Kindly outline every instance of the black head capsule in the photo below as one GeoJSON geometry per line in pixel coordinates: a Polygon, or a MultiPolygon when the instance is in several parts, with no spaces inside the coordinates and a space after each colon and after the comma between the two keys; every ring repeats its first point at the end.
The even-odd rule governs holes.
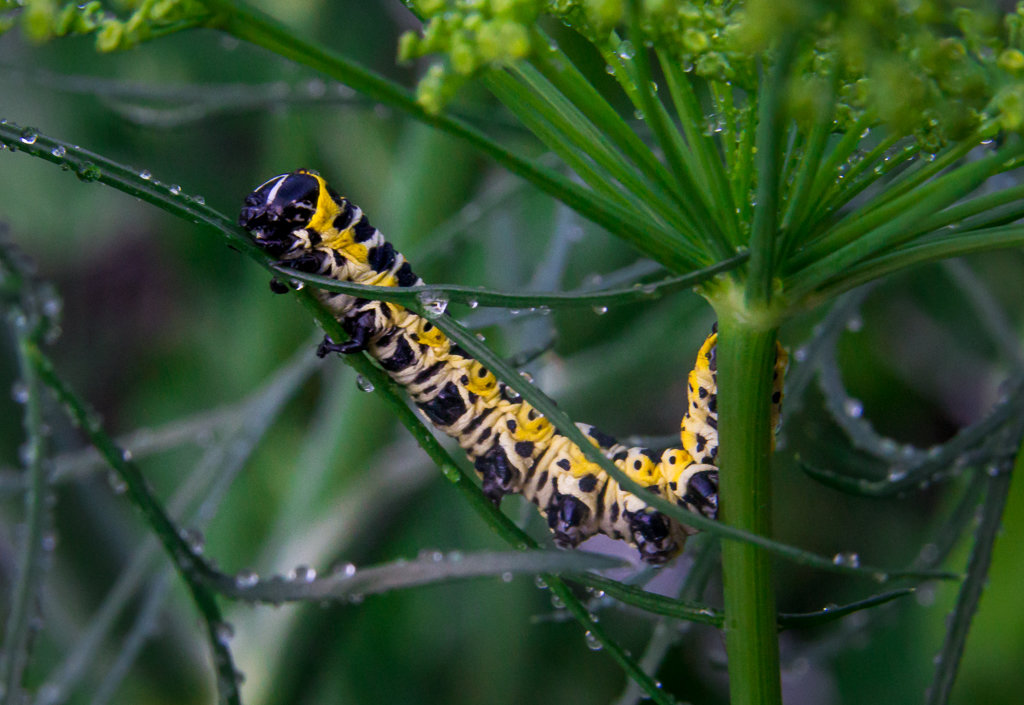
{"type": "Polygon", "coordinates": [[[320,193],[320,180],[309,173],[298,171],[292,173],[279,175],[267,181],[247,196],[239,217],[239,225],[252,233],[257,244],[275,255],[282,255],[293,247],[297,239],[293,233],[306,227],[311,221],[316,211],[320,193]]]}

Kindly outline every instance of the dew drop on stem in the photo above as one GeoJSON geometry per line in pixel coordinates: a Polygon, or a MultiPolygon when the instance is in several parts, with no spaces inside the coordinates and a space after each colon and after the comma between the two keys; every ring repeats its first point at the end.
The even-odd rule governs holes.
{"type": "Polygon", "coordinates": [[[860,563],[860,559],[858,554],[854,552],[841,552],[833,555],[833,564],[838,566],[859,567],[860,563]]]}
{"type": "Polygon", "coordinates": [[[254,586],[259,582],[259,578],[258,574],[250,570],[242,570],[235,575],[235,584],[237,588],[244,589],[250,588],[254,586]]]}

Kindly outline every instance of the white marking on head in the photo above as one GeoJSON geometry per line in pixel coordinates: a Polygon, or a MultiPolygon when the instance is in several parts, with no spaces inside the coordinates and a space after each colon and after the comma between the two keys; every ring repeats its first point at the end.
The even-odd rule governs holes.
{"type": "Polygon", "coordinates": [[[278,182],[272,189],[268,195],[268,203],[272,202],[274,201],[279,190],[288,178],[291,175],[283,175],[278,182]]]}
{"type": "Polygon", "coordinates": [[[290,174],[284,174],[271,178],[255,189],[257,192],[262,190],[269,185],[277,181],[276,185],[273,187],[266,200],[268,204],[273,201],[277,194],[277,193],[281,186],[290,174]]]}

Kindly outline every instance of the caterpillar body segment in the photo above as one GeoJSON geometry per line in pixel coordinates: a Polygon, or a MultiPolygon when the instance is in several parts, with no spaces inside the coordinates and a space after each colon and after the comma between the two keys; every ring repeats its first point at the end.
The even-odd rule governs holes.
{"type": "MultiPolygon", "coordinates": [[[[351,339],[340,344],[325,338],[317,354],[368,352],[395,382],[402,386],[429,421],[460,444],[480,477],[484,493],[497,503],[507,494],[521,494],[540,508],[558,545],[573,546],[598,533],[635,545],[644,561],[662,564],[680,551],[691,529],[648,506],[644,499],[624,489],[528,403],[478,361],[450,341],[432,322],[399,305],[319,290],[316,295],[338,318],[351,339]]],[[[252,233],[255,242],[290,268],[355,283],[402,287],[423,284],[410,266],[355,205],[338,195],[315,172],[300,170],[268,180],[247,197],[238,222],[252,233]]],[[[682,424],[683,447],[663,451],[626,447],[589,425],[577,425],[600,451],[647,491],[713,519],[717,513],[717,417],[713,334],[704,344],[689,380],[688,405],[682,424]]],[[[782,374],[776,374],[773,420],[781,400],[782,374]]],[[[784,371],[785,353],[780,350],[776,369],[784,371]]]]}

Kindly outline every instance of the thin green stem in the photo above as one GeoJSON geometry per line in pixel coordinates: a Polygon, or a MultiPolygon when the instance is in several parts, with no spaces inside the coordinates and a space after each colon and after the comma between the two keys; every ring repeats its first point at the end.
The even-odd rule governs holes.
{"type": "Polygon", "coordinates": [[[22,678],[28,662],[32,641],[30,624],[36,610],[43,565],[43,536],[46,519],[45,505],[48,491],[45,463],[40,377],[30,359],[33,347],[31,313],[15,310],[22,323],[16,325],[22,392],[24,396],[24,426],[27,438],[25,463],[28,481],[24,491],[25,513],[24,522],[25,532],[17,551],[16,570],[0,659],[0,684],[3,688],[3,703],[21,703],[23,697],[22,678]]]}
{"type": "Polygon", "coordinates": [[[689,147],[695,152],[700,168],[700,179],[710,195],[715,214],[724,220],[723,226],[730,241],[734,246],[739,244],[739,224],[736,218],[736,210],[723,161],[714,138],[704,132],[705,118],[692,83],[678,62],[659,49],[657,53],[672,100],[689,147]]]}
{"type": "MultiPolygon", "coordinates": [[[[594,125],[538,72],[529,66],[512,67],[508,72],[491,72],[485,76],[485,84],[526,126],[579,175],[581,179],[611,202],[628,211],[635,211],[637,220],[646,221],[645,226],[651,229],[661,229],[659,223],[666,222],[696,242],[702,231],[702,220],[678,207],[678,201],[647,181],[644,174],[634,169],[623,157],[608,146],[607,140],[594,125]]],[[[675,233],[667,232],[661,236],[678,241],[679,237],[675,233]]],[[[679,246],[695,251],[690,242],[680,241],[679,246]]]]}
{"type": "Polygon", "coordinates": [[[980,602],[982,593],[987,582],[993,549],[1001,524],[1011,484],[1012,470],[1020,471],[1024,461],[1024,453],[1019,449],[1016,463],[1010,462],[994,467],[985,480],[986,486],[986,496],[981,508],[980,519],[969,561],[967,576],[961,587],[941,651],[935,661],[937,668],[933,682],[928,692],[927,705],[944,705],[949,701],[971,624],[980,602]]]}
{"type": "Polygon", "coordinates": [[[795,40],[791,37],[785,37],[780,46],[770,73],[762,83],[762,90],[758,104],[758,123],[756,129],[756,148],[755,165],[757,176],[756,205],[754,209],[750,245],[751,256],[744,298],[748,307],[758,308],[767,305],[771,299],[774,268],[775,239],[778,233],[779,221],[779,190],[782,125],[782,102],[791,62],[795,49],[795,40]]]}
{"type": "Polygon", "coordinates": [[[791,301],[807,308],[812,308],[846,291],[882,277],[924,263],[987,251],[1024,246],[1024,226],[1012,225],[934,238],[905,246],[893,252],[874,257],[824,280],[819,285],[807,280],[799,274],[794,276],[787,292],[791,301]]]}
{"type": "Polygon", "coordinates": [[[965,165],[902,197],[892,201],[856,219],[849,220],[795,258],[792,264],[797,269],[789,281],[789,290],[795,296],[803,295],[822,283],[872,257],[877,256],[922,234],[922,224],[933,213],[971,192],[988,178],[1006,169],[1013,159],[1024,152],[1024,144],[1018,142],[986,157],[965,165]]]}
{"type": "Polygon", "coordinates": [[[649,51],[641,40],[639,0],[631,0],[629,4],[630,33],[640,45],[636,50],[633,62],[637,85],[636,94],[640,102],[638,106],[650,127],[681,190],[689,196],[679,203],[685,212],[691,212],[701,226],[701,233],[710,250],[718,257],[726,257],[733,251],[718,220],[714,218],[706,203],[706,183],[696,180],[693,167],[696,161],[683,142],[679,133],[655,91],[650,64],[649,51]]]}
{"type": "MultiPolygon", "coordinates": [[[[599,127],[604,138],[611,139],[615,146],[645,174],[654,179],[661,188],[668,193],[679,187],[674,184],[668,171],[650,149],[630,127],[622,117],[594,87],[569,58],[538,30],[540,47],[531,63],[547,80],[595,125],[599,127]]],[[[672,193],[677,198],[686,197],[681,193],[672,193]]]]}
{"type": "Polygon", "coordinates": [[[657,299],[674,292],[690,289],[701,283],[709,281],[722,272],[731,271],[747,260],[748,255],[743,253],[712,266],[684,275],[670,277],[660,281],[620,288],[591,291],[543,292],[514,293],[456,285],[432,285],[426,284],[409,287],[387,287],[344,282],[329,277],[301,272],[279,265],[272,265],[275,271],[287,279],[309,283],[325,290],[402,304],[412,304],[427,298],[447,297],[448,301],[456,301],[474,306],[517,308],[546,306],[550,308],[607,307],[657,299]]]}
{"type": "Polygon", "coordinates": [[[75,424],[82,428],[92,445],[96,448],[125,484],[127,495],[156,535],[185,583],[204,622],[217,676],[218,701],[231,705],[241,704],[236,670],[231,652],[222,635],[223,619],[214,594],[200,583],[200,577],[209,570],[204,561],[195,554],[151,492],[141,472],[103,429],[97,416],[67,387],[50,362],[34,344],[27,351],[29,359],[41,379],[51,390],[67,411],[75,424]]]}

